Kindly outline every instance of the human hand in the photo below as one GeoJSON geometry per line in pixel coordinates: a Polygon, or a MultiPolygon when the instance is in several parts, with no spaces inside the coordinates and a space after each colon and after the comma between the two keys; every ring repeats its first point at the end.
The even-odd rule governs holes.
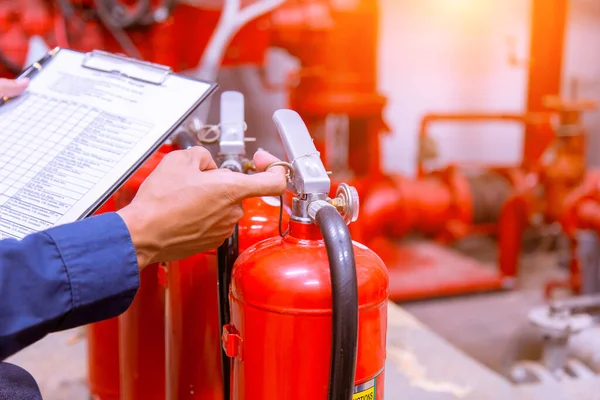
{"type": "MultiPolygon", "coordinates": [[[[218,169],[207,149],[200,147],[194,147],[189,149],[169,153],[140,187],[135,197],[129,205],[117,212],[124,220],[130,232],[137,255],[140,269],[151,263],[181,259],[191,255],[214,249],[221,245],[233,232],[235,225],[243,217],[242,200],[251,197],[282,195],[286,188],[285,170],[278,166],[264,172],[248,175],[233,172],[227,169],[218,169]]],[[[280,160],[265,152],[257,152],[253,158],[258,171],[264,171],[269,164],[280,160]]]]}
{"type": "Polygon", "coordinates": [[[0,78],[0,98],[8,97],[9,98],[14,97],[19,95],[26,89],[29,84],[29,79],[23,78],[15,80],[0,78]]]}

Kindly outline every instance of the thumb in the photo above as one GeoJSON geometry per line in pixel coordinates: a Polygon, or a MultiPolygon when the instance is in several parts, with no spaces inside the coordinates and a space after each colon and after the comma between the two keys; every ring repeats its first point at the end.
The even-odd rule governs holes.
{"type": "Polygon", "coordinates": [[[6,79],[2,78],[0,81],[0,96],[5,97],[12,97],[17,96],[23,92],[29,84],[29,79],[25,78],[14,80],[6,79]]]}

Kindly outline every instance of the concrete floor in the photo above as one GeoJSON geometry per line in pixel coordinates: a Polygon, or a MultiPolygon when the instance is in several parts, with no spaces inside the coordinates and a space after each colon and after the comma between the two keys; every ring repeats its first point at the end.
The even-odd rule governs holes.
{"type": "MultiPolygon", "coordinates": [[[[445,339],[467,354],[492,369],[502,374],[510,364],[528,353],[534,356],[537,348],[537,336],[527,324],[526,315],[530,308],[542,302],[540,288],[547,279],[562,274],[557,270],[556,256],[551,253],[537,251],[524,255],[521,265],[522,271],[521,289],[515,291],[427,301],[400,305],[445,339]]],[[[82,328],[51,335],[8,360],[25,368],[36,378],[46,400],[61,400],[66,399],[83,400],[88,398],[85,381],[87,372],[86,361],[86,345],[82,328]]],[[[463,244],[469,252],[482,260],[493,260],[495,256],[495,247],[492,241],[480,240],[476,243],[463,244]]]]}
{"type": "MultiPolygon", "coordinates": [[[[538,333],[528,324],[527,314],[531,308],[544,303],[542,292],[545,283],[552,278],[563,277],[564,273],[558,266],[556,252],[540,251],[536,243],[522,255],[520,266],[519,290],[497,293],[491,293],[399,304],[406,310],[431,329],[469,355],[493,370],[504,375],[512,363],[519,359],[537,359],[540,350],[538,333]]],[[[482,261],[494,261],[497,253],[495,243],[486,239],[477,239],[458,247],[482,261]]]]}

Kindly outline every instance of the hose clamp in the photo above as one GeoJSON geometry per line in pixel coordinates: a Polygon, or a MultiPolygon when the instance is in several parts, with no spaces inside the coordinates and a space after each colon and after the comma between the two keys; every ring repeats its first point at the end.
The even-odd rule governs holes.
{"type": "Polygon", "coordinates": [[[313,223],[316,223],[316,216],[318,212],[322,209],[326,207],[331,207],[335,209],[333,205],[328,202],[324,200],[315,200],[317,201],[313,201],[308,205],[307,212],[308,216],[313,223]]]}

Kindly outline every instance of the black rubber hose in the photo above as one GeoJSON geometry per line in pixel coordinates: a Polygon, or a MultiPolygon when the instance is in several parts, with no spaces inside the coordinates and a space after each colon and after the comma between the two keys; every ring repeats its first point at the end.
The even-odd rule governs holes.
{"type": "MultiPolygon", "coordinates": [[[[218,267],[218,300],[220,329],[231,322],[230,319],[229,288],[231,282],[231,278],[233,266],[238,256],[238,225],[236,225],[233,234],[217,249],[218,267]]],[[[223,382],[223,396],[224,400],[230,400],[230,384],[231,368],[230,359],[223,349],[221,349],[221,362],[223,382]]],[[[221,336],[219,334],[219,341],[221,336]]]]}
{"type": "Polygon", "coordinates": [[[187,131],[180,131],[174,136],[173,141],[176,146],[180,149],[187,149],[196,146],[201,144],[196,137],[196,136],[191,133],[187,131]]]}
{"type": "Polygon", "coordinates": [[[111,25],[111,27],[119,29],[126,29],[141,23],[145,16],[151,12],[151,0],[138,0],[132,11],[128,11],[124,5],[119,0],[95,0],[96,11],[103,21],[111,25]]]}
{"type": "Polygon", "coordinates": [[[316,214],[315,219],[323,237],[330,265],[330,271],[332,290],[332,340],[329,391],[328,400],[351,400],[353,395],[357,356],[358,336],[358,288],[353,245],[349,230],[343,218],[334,207],[323,207],[316,214]]]}

